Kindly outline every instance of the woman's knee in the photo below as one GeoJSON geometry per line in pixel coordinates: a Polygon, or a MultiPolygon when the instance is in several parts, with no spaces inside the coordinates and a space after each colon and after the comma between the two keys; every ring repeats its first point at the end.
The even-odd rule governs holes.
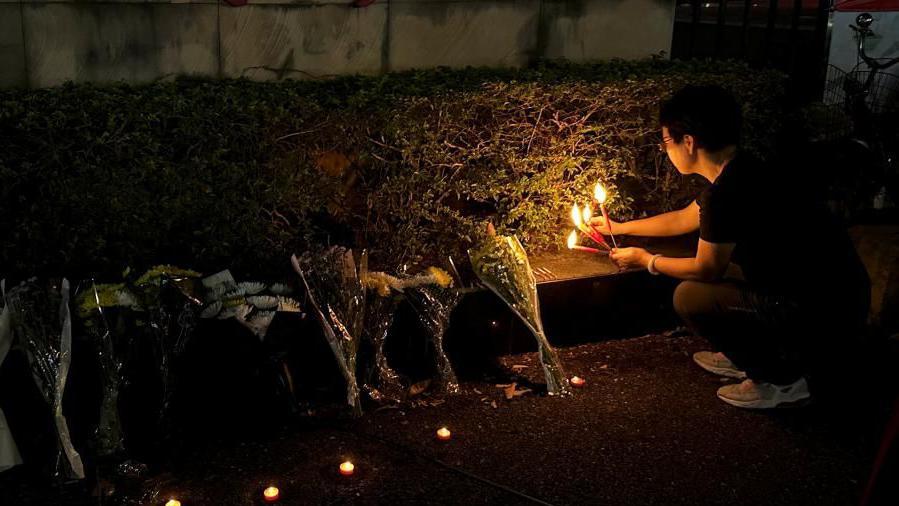
{"type": "Polygon", "coordinates": [[[688,321],[697,314],[701,314],[709,310],[708,300],[709,284],[690,280],[679,283],[674,292],[673,299],[673,306],[678,315],[683,319],[688,321]]]}

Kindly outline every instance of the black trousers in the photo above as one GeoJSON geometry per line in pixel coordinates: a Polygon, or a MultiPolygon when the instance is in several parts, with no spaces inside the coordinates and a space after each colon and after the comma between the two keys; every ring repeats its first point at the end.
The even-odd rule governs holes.
{"type": "Polygon", "coordinates": [[[782,385],[789,384],[804,376],[826,376],[825,372],[836,372],[841,361],[849,359],[859,342],[870,302],[870,290],[860,286],[847,292],[831,287],[819,297],[791,297],[759,293],[744,281],[729,280],[713,283],[690,281],[681,282],[674,292],[674,308],[694,333],[707,339],[716,350],[723,353],[753,381],[782,385]]]}

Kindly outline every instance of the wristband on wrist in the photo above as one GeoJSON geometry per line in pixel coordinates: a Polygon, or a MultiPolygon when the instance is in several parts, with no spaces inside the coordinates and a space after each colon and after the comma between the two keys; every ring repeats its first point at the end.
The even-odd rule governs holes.
{"type": "Polygon", "coordinates": [[[650,259],[647,265],[647,269],[650,274],[654,275],[658,275],[661,273],[655,269],[655,263],[658,258],[662,256],[661,254],[654,254],[650,259]]]}

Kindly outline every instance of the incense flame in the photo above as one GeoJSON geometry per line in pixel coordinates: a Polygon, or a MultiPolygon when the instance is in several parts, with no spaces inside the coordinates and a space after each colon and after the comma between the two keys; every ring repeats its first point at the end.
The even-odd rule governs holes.
{"type": "Polygon", "coordinates": [[[592,217],[592,210],[589,204],[586,204],[582,211],[583,219],[583,220],[585,224],[589,224],[592,217]]]}
{"type": "Polygon", "coordinates": [[[607,198],[607,193],[604,187],[601,183],[597,183],[594,189],[594,196],[598,203],[604,204],[607,198]]]}
{"type": "Polygon", "coordinates": [[[582,214],[579,206],[575,203],[572,208],[571,213],[571,217],[573,222],[575,226],[580,227],[582,224],[582,214]]]}
{"type": "Polygon", "coordinates": [[[577,233],[574,229],[570,234],[567,239],[567,246],[570,250],[571,249],[576,245],[577,239],[577,233]]]}

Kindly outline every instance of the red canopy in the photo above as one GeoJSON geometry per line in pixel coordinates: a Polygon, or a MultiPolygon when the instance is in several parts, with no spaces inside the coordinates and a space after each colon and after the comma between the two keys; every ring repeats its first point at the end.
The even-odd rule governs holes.
{"type": "Polygon", "coordinates": [[[856,12],[871,12],[894,11],[899,11],[899,0],[836,0],[834,7],[835,11],[856,12]]]}

